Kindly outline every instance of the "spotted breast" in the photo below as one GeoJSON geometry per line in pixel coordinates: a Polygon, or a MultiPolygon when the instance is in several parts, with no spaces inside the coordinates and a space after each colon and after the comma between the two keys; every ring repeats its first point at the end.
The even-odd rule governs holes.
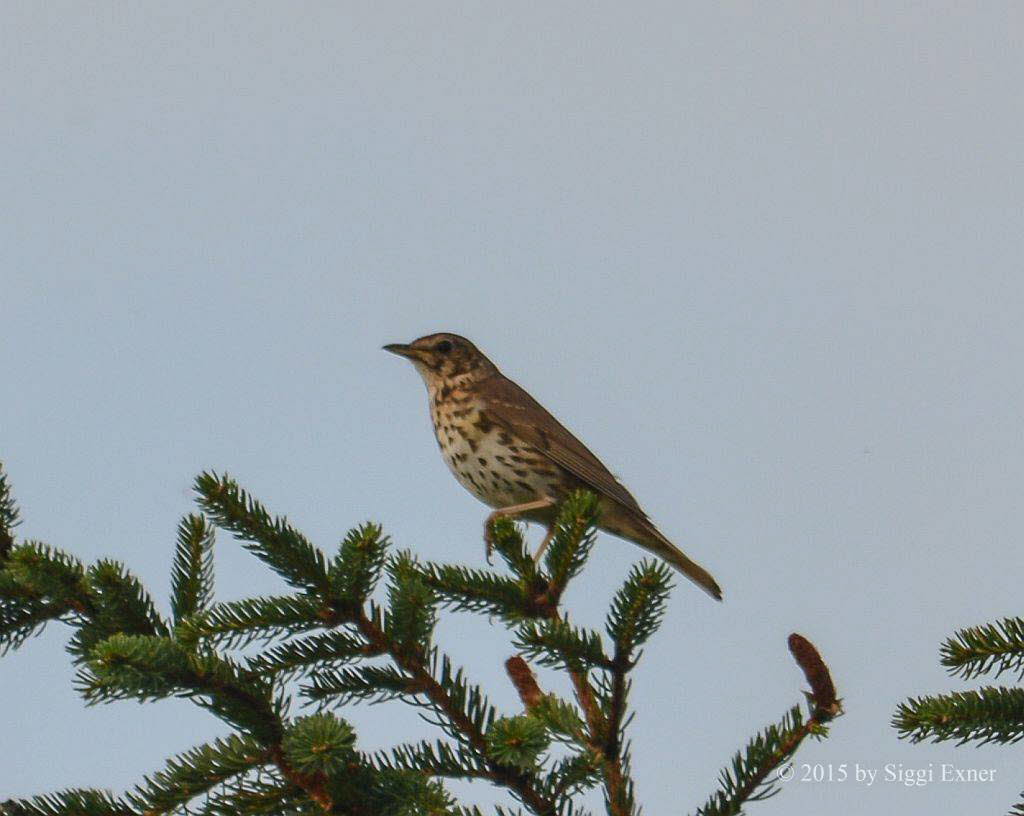
{"type": "Polygon", "coordinates": [[[496,508],[519,504],[545,496],[560,497],[567,487],[561,473],[531,446],[498,426],[489,418],[483,405],[472,392],[458,387],[455,383],[447,382],[430,389],[431,412],[436,438],[445,461],[459,483],[487,505],[496,508]]]}

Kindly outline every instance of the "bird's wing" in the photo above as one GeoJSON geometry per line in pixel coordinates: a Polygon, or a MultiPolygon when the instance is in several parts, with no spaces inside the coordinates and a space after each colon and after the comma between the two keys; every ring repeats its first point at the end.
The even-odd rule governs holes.
{"type": "Polygon", "coordinates": [[[537,449],[544,457],[564,468],[597,492],[617,502],[646,521],[647,517],[635,499],[591,451],[524,390],[510,380],[500,375],[488,379],[483,389],[486,395],[486,413],[495,423],[537,449]]]}

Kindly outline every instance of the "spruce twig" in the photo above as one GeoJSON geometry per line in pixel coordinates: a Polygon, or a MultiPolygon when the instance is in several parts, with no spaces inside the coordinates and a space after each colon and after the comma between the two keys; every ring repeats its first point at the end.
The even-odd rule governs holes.
{"type": "MultiPolygon", "coordinates": [[[[896,708],[891,723],[901,737],[914,743],[954,741],[959,745],[971,742],[981,745],[989,743],[1010,744],[1024,740],[1024,687],[984,686],[977,689],[908,698],[896,708]]],[[[997,677],[1007,672],[1016,674],[1018,681],[1024,678],[1024,617],[1005,617],[1001,621],[959,630],[941,645],[941,662],[951,674],[970,680],[991,672],[997,677]]],[[[1024,816],[1024,803],[1019,803],[1010,812],[1024,816]]]]}
{"type": "Polygon", "coordinates": [[[780,723],[767,727],[748,743],[744,751],[734,755],[730,766],[721,772],[721,787],[697,812],[697,816],[736,816],[742,812],[745,802],[766,800],[778,793],[777,779],[770,778],[771,774],[790,759],[808,736],[826,736],[825,725],[841,713],[841,703],[837,698],[830,672],[813,644],[801,635],[793,632],[788,639],[790,651],[810,684],[811,716],[805,720],[799,706],[795,706],[785,715],[780,723]]]}
{"type": "MultiPolygon", "coordinates": [[[[420,564],[409,552],[388,555],[388,541],[377,524],[365,524],[347,533],[331,560],[281,516],[273,516],[229,477],[203,473],[195,482],[204,514],[187,516],[179,526],[171,582],[171,621],[163,620],[142,584],[123,565],[107,560],[88,565],[38,542],[15,543],[9,531],[18,518],[6,478],[0,468],[0,648],[16,647],[48,621],[61,620],[73,629],[70,650],[79,667],[78,686],[88,702],[188,698],[229,724],[235,733],[177,756],[124,797],[84,789],[0,804],[0,816],[145,816],[182,811],[208,816],[284,816],[326,813],[396,816],[412,812],[451,816],[482,816],[480,809],[459,807],[438,780],[448,778],[482,779],[506,789],[534,816],[582,816],[573,796],[600,784],[610,816],[632,816],[638,812],[625,733],[632,668],[662,619],[670,588],[668,570],[650,561],[633,568],[613,600],[603,635],[572,623],[560,603],[569,582],[580,573],[593,546],[598,504],[591,494],[576,494],[562,505],[544,566],[535,564],[515,523],[501,518],[491,536],[512,575],[451,565],[420,564]],[[519,649],[537,662],[567,672],[576,701],[543,692],[522,655],[505,662],[523,708],[504,717],[433,642],[438,607],[493,615],[514,628],[519,649]],[[356,749],[356,736],[349,724],[325,709],[356,700],[392,698],[418,705],[449,740],[403,745],[367,757],[356,749]],[[229,531],[297,591],[291,594],[214,602],[212,560],[214,524],[229,531]],[[312,715],[290,718],[287,680],[302,676],[301,692],[321,708],[312,715]],[[387,574],[386,603],[373,600],[380,577],[387,574]],[[553,742],[568,750],[562,757],[549,754],[553,742]]],[[[811,686],[817,721],[770,732],[742,759],[731,802],[753,801],[764,793],[765,763],[793,753],[803,736],[824,733],[820,726],[838,705],[827,672],[811,645],[800,639],[793,647],[811,686]]],[[[497,814],[524,813],[497,807],[497,814]]]]}

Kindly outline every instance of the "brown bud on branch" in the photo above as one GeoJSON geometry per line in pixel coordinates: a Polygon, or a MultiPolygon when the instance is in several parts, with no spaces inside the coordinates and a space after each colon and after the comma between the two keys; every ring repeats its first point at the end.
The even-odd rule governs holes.
{"type": "Polygon", "coordinates": [[[526,661],[521,656],[513,656],[506,661],[505,668],[526,709],[530,709],[539,703],[543,695],[537,683],[535,676],[526,661]]]}
{"type": "Polygon", "coordinates": [[[822,721],[827,721],[840,713],[841,709],[834,684],[829,671],[815,646],[801,634],[793,633],[788,637],[788,646],[795,660],[802,670],[811,689],[811,699],[815,707],[815,717],[822,721]]]}

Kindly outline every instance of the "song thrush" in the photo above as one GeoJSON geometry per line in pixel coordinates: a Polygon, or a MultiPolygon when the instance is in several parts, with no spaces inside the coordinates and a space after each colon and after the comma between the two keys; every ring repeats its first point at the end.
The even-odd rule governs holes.
{"type": "Polygon", "coordinates": [[[494,510],[487,519],[508,515],[545,524],[549,530],[537,558],[550,539],[557,503],[570,492],[582,487],[598,494],[601,507],[600,528],[655,553],[718,600],[723,594],[710,573],[689,559],[656,528],[631,494],[587,448],[525,391],[500,373],[497,367],[468,340],[455,334],[439,333],[422,337],[409,344],[390,344],[383,349],[410,359],[423,378],[428,390],[435,435],[446,462],[459,483],[494,510]]]}

